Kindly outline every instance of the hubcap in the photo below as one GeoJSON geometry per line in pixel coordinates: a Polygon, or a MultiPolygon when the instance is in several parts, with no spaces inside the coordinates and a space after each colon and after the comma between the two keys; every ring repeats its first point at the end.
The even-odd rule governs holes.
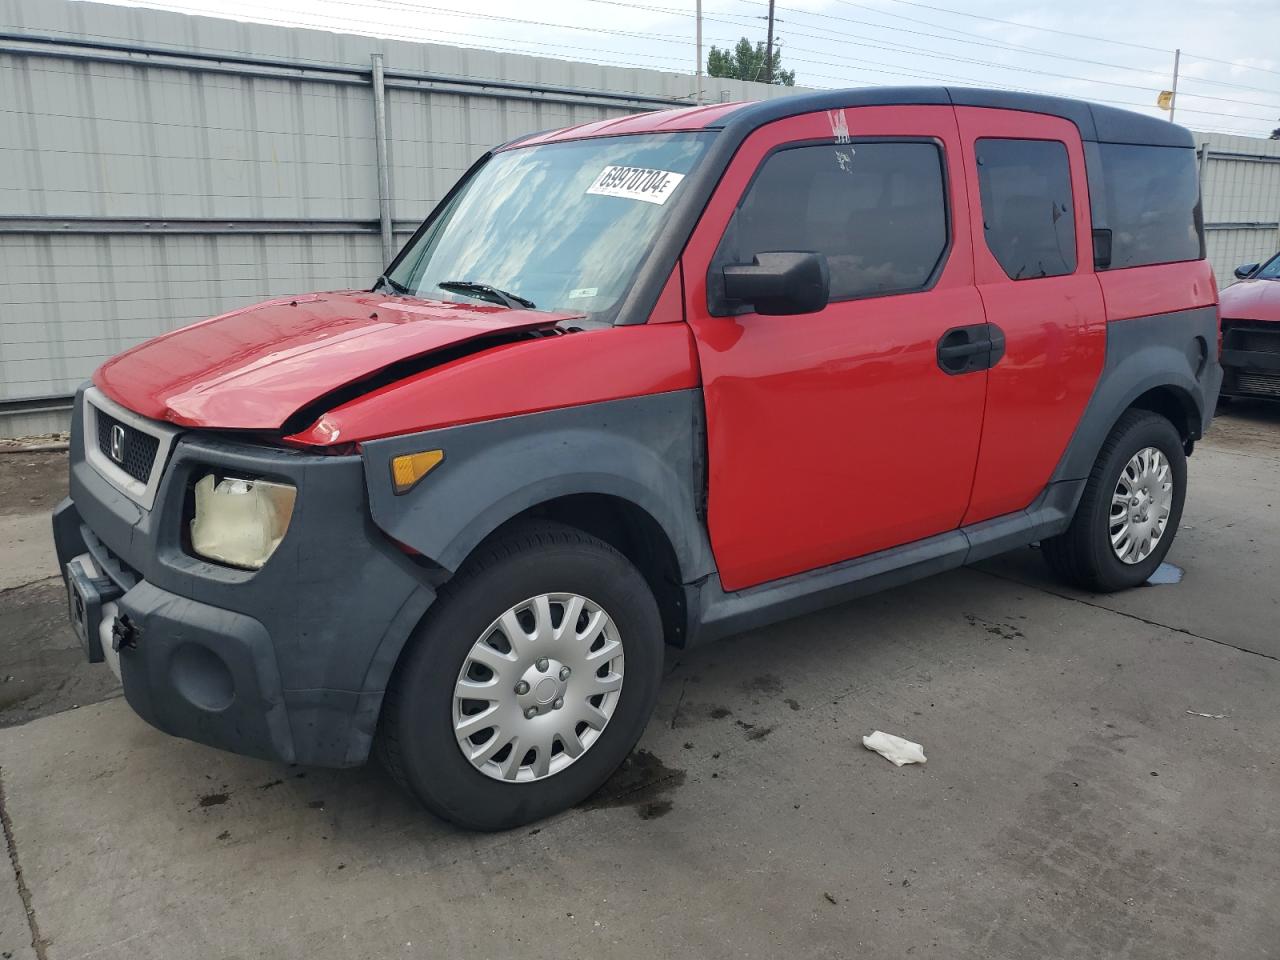
{"type": "Polygon", "coordinates": [[[467,654],[454,687],[453,720],[458,746],[475,768],[494,779],[518,782],[536,781],[558,772],[583,755],[598,739],[616,709],[623,681],[624,649],[614,623],[597,603],[573,593],[539,594],[508,609],[486,629],[467,654]]]}
{"type": "Polygon", "coordinates": [[[1171,466],[1166,456],[1158,448],[1148,447],[1136,452],[1122,471],[1112,498],[1109,523],[1110,542],[1116,555],[1125,564],[1137,564],[1148,558],[1158,545],[1166,529],[1173,502],[1173,480],[1171,466]]]}

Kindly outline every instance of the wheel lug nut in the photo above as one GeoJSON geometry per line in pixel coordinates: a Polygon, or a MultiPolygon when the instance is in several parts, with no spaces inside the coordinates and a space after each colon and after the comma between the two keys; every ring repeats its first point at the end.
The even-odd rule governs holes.
{"type": "Polygon", "coordinates": [[[564,704],[563,698],[557,698],[553,703],[553,708],[557,710],[561,709],[564,704]]]}
{"type": "Polygon", "coordinates": [[[530,689],[529,685],[526,681],[522,680],[515,685],[515,694],[522,696],[528,693],[530,689]]]}
{"type": "Polygon", "coordinates": [[[527,719],[531,719],[537,716],[538,712],[537,708],[531,706],[525,710],[524,715],[527,719]]]}
{"type": "Polygon", "coordinates": [[[571,669],[567,666],[563,666],[559,672],[559,679],[563,681],[567,680],[571,674],[571,669]]]}
{"type": "Polygon", "coordinates": [[[546,672],[550,663],[547,658],[539,658],[536,662],[535,666],[539,672],[546,672]]]}

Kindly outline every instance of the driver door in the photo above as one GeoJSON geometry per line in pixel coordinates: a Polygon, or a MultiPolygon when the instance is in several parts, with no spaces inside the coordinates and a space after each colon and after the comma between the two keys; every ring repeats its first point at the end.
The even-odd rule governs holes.
{"type": "Polygon", "coordinates": [[[976,286],[957,121],[950,106],[862,107],[804,115],[765,126],[746,139],[713,197],[685,252],[686,313],[697,341],[707,414],[709,469],[708,526],[723,588],[742,589],[956,529],[965,513],[974,479],[990,358],[980,347],[944,363],[943,344],[981,344],[987,328],[976,286]],[[723,268],[769,251],[815,251],[825,256],[831,275],[831,302],[817,313],[767,317],[723,298],[723,268]]]}

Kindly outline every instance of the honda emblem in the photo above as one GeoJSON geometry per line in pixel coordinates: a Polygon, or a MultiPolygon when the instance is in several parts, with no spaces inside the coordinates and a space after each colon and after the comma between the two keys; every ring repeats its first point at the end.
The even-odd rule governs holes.
{"type": "Polygon", "coordinates": [[[125,453],[125,431],[123,427],[119,425],[113,425],[110,432],[110,456],[117,464],[123,464],[125,453]]]}

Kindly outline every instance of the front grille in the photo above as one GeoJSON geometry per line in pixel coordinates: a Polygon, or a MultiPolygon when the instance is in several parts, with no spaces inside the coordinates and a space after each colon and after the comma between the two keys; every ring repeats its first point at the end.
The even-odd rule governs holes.
{"type": "Polygon", "coordinates": [[[1280,353],[1280,324],[1245,321],[1226,321],[1224,325],[1224,349],[1266,353],[1280,353]]]}
{"type": "Polygon", "coordinates": [[[1235,392],[1267,397],[1280,398],[1280,374],[1269,373],[1243,372],[1237,373],[1234,386],[1235,392]]]}
{"type": "Polygon", "coordinates": [[[159,445],[159,438],[143,432],[114,418],[100,409],[96,409],[97,441],[100,452],[132,478],[144,484],[148,483],[159,445]]]}

